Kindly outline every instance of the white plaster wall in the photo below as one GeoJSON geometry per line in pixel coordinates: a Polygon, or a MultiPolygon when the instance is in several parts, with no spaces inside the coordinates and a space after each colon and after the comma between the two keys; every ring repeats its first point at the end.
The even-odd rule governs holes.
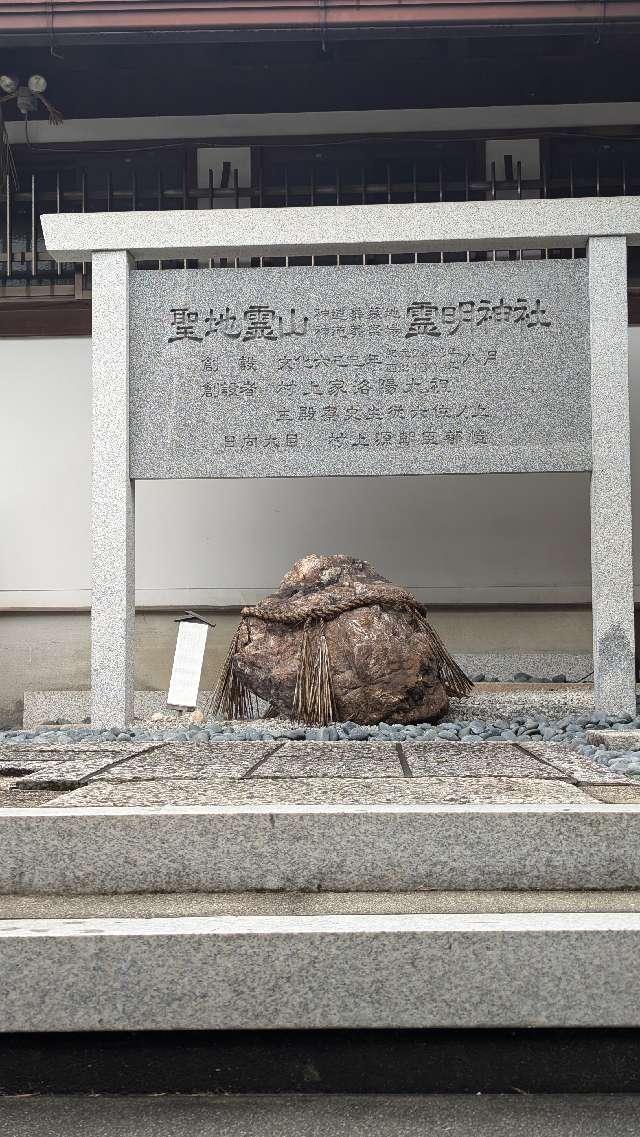
{"type": "MultiPolygon", "coordinates": [[[[589,600],[588,478],[583,475],[498,475],[471,477],[140,483],[137,490],[137,601],[144,605],[239,604],[273,588],[293,559],[309,551],[344,551],[368,558],[388,576],[413,588],[428,603],[575,603],[589,600]]],[[[89,493],[90,340],[70,339],[0,340],[0,608],[88,606],[90,596],[89,493]]],[[[640,329],[630,330],[633,438],[640,439],[640,329]]],[[[635,503],[640,502],[640,446],[632,453],[635,503]]],[[[637,582],[640,586],[640,540],[636,544],[637,582]]]]}

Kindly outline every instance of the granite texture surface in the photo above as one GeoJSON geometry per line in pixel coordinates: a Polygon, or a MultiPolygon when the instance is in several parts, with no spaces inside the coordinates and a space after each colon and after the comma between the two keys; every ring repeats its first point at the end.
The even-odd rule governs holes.
{"type": "Polygon", "coordinates": [[[237,1137],[259,1132],[261,1137],[369,1137],[382,1133],[387,1137],[517,1137],[603,1137],[636,1137],[640,1096],[632,1094],[461,1094],[361,1094],[357,1095],[301,1094],[244,1095],[163,1093],[158,1096],[47,1095],[4,1097],[0,1105],[3,1121],[13,1137],[46,1137],[64,1133],[65,1137],[183,1137],[207,1137],[214,1134],[237,1137]]]}
{"type": "Polygon", "coordinates": [[[75,757],[79,755],[111,755],[115,758],[132,757],[159,749],[169,744],[164,742],[156,742],[92,741],[81,741],[65,743],[40,742],[37,738],[23,742],[11,742],[0,746],[0,762],[5,762],[9,764],[26,760],[39,764],[59,761],[66,756],[75,757]]]}
{"type": "Polygon", "coordinates": [[[402,750],[413,778],[429,778],[435,776],[485,778],[498,777],[548,779],[562,779],[564,775],[559,770],[547,765],[532,754],[525,753],[520,747],[507,742],[501,743],[484,742],[463,744],[443,741],[432,742],[402,743],[402,750]]]}
{"type": "Polygon", "coordinates": [[[582,790],[566,781],[545,779],[506,777],[438,777],[405,779],[389,777],[280,777],[275,778],[225,779],[190,779],[168,778],[133,782],[95,779],[85,786],[67,795],[58,803],[73,808],[110,805],[117,806],[290,804],[295,805],[332,803],[360,805],[392,803],[531,803],[536,804],[585,803],[590,800],[582,790]]]}
{"type": "MultiPolygon", "coordinates": [[[[81,723],[90,717],[91,694],[89,690],[55,690],[25,691],[23,723],[25,729],[32,729],[44,723],[58,722],[69,723],[81,723]]],[[[149,690],[137,690],[134,694],[134,718],[141,720],[149,720],[154,713],[167,713],[167,691],[149,690]]],[[[211,695],[211,691],[201,691],[199,695],[198,706],[203,709],[211,695]]]]}
{"type": "Polygon", "coordinates": [[[549,765],[550,776],[564,776],[579,785],[633,785],[631,779],[570,750],[565,746],[542,742],[522,742],[522,747],[542,763],[549,765]]]}
{"type": "Polygon", "coordinates": [[[627,244],[624,236],[592,238],[588,244],[593,468],[591,487],[591,549],[595,707],[607,713],[626,712],[636,714],[634,631],[628,358],[627,265],[627,244]]]}
{"type": "Polygon", "coordinates": [[[427,914],[468,914],[534,912],[640,912],[640,890],[537,890],[533,891],[475,890],[426,890],[409,892],[317,892],[187,892],[63,895],[58,894],[0,895],[0,919],[38,919],[135,918],[193,916],[265,916],[427,914]]]}
{"type": "Polygon", "coordinates": [[[135,556],[134,485],[129,475],[129,258],[126,252],[97,252],[92,261],[92,500],[91,719],[95,726],[124,726],[132,720],[134,711],[135,556]]]}
{"type": "MultiPolygon", "coordinates": [[[[558,674],[564,674],[570,679],[578,679],[592,670],[591,655],[546,653],[454,653],[455,658],[469,675],[481,674],[507,682],[518,672],[524,672],[536,677],[551,678],[558,674]]],[[[90,715],[90,692],[86,690],[43,690],[39,691],[25,691],[23,725],[27,730],[53,721],[80,723],[90,715]]],[[[154,713],[167,711],[167,691],[137,690],[134,697],[134,713],[136,719],[149,720],[154,713]]],[[[582,707],[593,704],[593,688],[587,684],[580,690],[585,699],[578,704],[582,707]]],[[[212,693],[208,691],[200,691],[198,706],[204,708],[212,693]]],[[[570,688],[564,691],[568,701],[575,697],[570,688]]],[[[540,688],[530,684],[531,689],[539,693],[540,688]]],[[[474,701],[479,692],[477,687],[474,693],[474,701]]],[[[549,688],[549,694],[557,688],[549,688]]],[[[525,692],[528,699],[531,692],[525,692]]]]}
{"type": "Polygon", "coordinates": [[[262,763],[281,748],[282,743],[270,742],[240,742],[229,743],[209,743],[205,742],[167,743],[153,752],[117,765],[107,772],[106,779],[119,781],[136,780],[156,780],[166,778],[197,779],[242,778],[248,775],[258,763],[262,763]]]}
{"type": "MultiPolygon", "coordinates": [[[[67,808],[64,803],[87,793],[84,789],[61,797],[59,806],[28,809],[0,809],[0,892],[4,894],[211,891],[381,891],[451,889],[638,889],[640,885],[640,807],[636,805],[603,805],[582,796],[587,804],[503,805],[299,805],[108,807],[67,808]]],[[[121,796],[133,787],[115,786],[121,796]]],[[[159,798],[167,782],[157,785],[159,798]]]]}
{"type": "Polygon", "coordinates": [[[471,676],[482,674],[488,679],[496,678],[500,682],[511,682],[516,673],[527,673],[535,679],[552,679],[558,675],[564,675],[569,682],[576,682],[591,674],[593,667],[592,653],[579,652],[529,651],[518,651],[454,653],[456,660],[467,674],[471,676]]]}
{"type": "Polygon", "coordinates": [[[637,913],[545,914],[206,917],[9,921],[0,924],[0,963],[4,989],[1,1031],[239,1029],[525,1027],[637,1027],[640,1023],[640,994],[636,980],[636,963],[640,946],[640,917],[637,913]]]}
{"type": "Polygon", "coordinates": [[[625,784],[595,783],[581,786],[594,800],[610,804],[640,804],[640,781],[636,779],[630,780],[625,784]]]}
{"type": "Polygon", "coordinates": [[[403,772],[398,745],[391,742],[353,742],[345,743],[289,741],[279,747],[276,753],[255,770],[258,778],[403,778],[403,772]]]}
{"type": "Polygon", "coordinates": [[[475,686],[468,699],[451,699],[448,720],[478,720],[507,719],[516,714],[544,715],[551,720],[592,709],[594,705],[594,688],[589,683],[570,685],[564,683],[556,685],[527,683],[482,684],[475,686]]]}
{"type": "Polygon", "coordinates": [[[624,730],[603,730],[591,729],[586,731],[589,743],[612,750],[640,750],[640,730],[636,729],[624,730]]]}
{"type": "Polygon", "coordinates": [[[38,788],[45,789],[58,787],[62,789],[82,785],[95,775],[115,773],[125,758],[108,752],[102,755],[96,752],[84,755],[80,753],[62,758],[58,761],[50,761],[38,766],[30,773],[18,779],[21,788],[38,788]]]}
{"type": "Polygon", "coordinates": [[[130,471],[133,478],[256,477],[587,470],[591,468],[591,411],[589,397],[589,339],[586,262],[537,260],[436,265],[432,264],[217,270],[132,271],[130,281],[130,471]]]}
{"type": "Polygon", "coordinates": [[[126,249],[137,259],[261,255],[270,256],[360,252],[400,252],[508,248],[572,247],[586,243],[588,236],[626,234],[629,244],[640,243],[640,207],[637,196],[612,197],[303,207],[244,210],[137,211],[133,212],[42,215],[42,226],[47,249],[57,260],[78,261],[90,259],[94,249],[126,249]]]}
{"type": "Polygon", "coordinates": [[[59,796],[60,788],[46,790],[36,789],[32,786],[24,787],[19,779],[9,776],[3,776],[0,772],[0,808],[27,808],[38,807],[59,796]]]}

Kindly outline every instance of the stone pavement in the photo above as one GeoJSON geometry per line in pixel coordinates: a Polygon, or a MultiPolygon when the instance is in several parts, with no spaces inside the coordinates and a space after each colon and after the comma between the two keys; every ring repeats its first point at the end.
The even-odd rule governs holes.
{"type": "Polygon", "coordinates": [[[597,764],[566,747],[547,743],[484,742],[476,744],[438,740],[431,742],[321,742],[271,741],[69,744],[62,746],[0,747],[0,806],[119,806],[295,804],[411,804],[430,803],[477,804],[586,804],[597,801],[613,804],[640,803],[640,782],[597,764]]]}

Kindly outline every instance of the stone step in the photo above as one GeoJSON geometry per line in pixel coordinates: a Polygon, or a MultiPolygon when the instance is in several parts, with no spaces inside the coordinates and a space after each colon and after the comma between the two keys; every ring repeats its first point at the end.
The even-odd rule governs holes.
{"type": "Polygon", "coordinates": [[[640,889],[640,805],[604,805],[585,799],[586,804],[417,804],[317,805],[265,804],[163,807],[46,807],[0,809],[0,894],[285,891],[349,891],[609,889],[640,889]]]}
{"type": "Polygon", "coordinates": [[[107,1097],[95,1095],[27,1095],[0,1099],[0,1123],[12,1137],[98,1137],[99,1133],[117,1137],[247,1137],[247,1133],[270,1137],[361,1137],[383,1134],[387,1137],[513,1137],[525,1134],[535,1137],[585,1137],[637,1137],[640,1094],[579,1094],[520,1094],[488,1095],[476,1094],[312,1095],[124,1095],[107,1097]]]}
{"type": "Polygon", "coordinates": [[[640,946],[640,913],[602,913],[269,916],[10,920],[0,922],[0,973],[3,977],[2,1032],[403,1028],[636,1027],[640,1025],[640,991],[635,980],[640,946]]]}
{"type": "Polygon", "coordinates": [[[227,892],[210,893],[46,894],[0,895],[0,920],[147,918],[151,917],[216,916],[400,915],[543,913],[573,913],[640,912],[640,890],[602,890],[508,891],[502,890],[448,891],[439,890],[407,892],[227,892]]]}

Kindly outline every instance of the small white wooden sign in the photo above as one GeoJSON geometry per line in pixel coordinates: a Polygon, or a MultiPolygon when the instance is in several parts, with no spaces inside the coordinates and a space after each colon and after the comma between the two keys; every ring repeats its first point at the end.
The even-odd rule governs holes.
{"type": "Polygon", "coordinates": [[[175,650],[170,684],[167,702],[168,706],[187,708],[195,708],[197,704],[204,653],[209,624],[185,620],[180,622],[175,650]]]}

